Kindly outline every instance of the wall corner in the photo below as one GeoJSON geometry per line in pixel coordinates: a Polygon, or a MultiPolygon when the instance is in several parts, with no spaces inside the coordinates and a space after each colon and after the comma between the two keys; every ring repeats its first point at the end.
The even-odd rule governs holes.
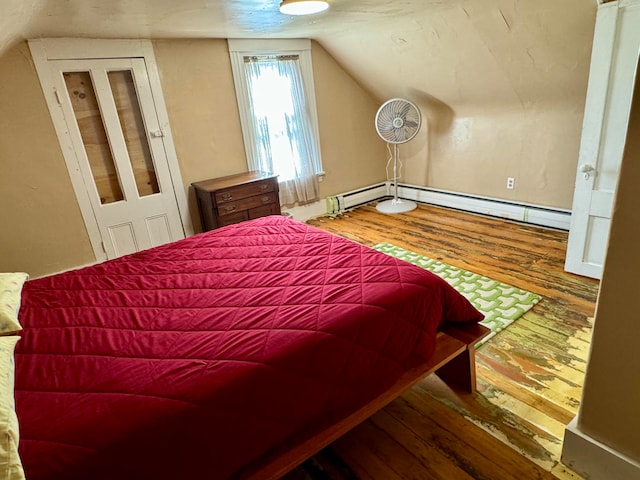
{"type": "Polygon", "coordinates": [[[601,479],[614,480],[640,480],[640,464],[626,456],[593,438],[581,430],[578,424],[578,417],[574,417],[565,430],[561,461],[577,473],[581,475],[587,480],[597,480],[601,479]]]}

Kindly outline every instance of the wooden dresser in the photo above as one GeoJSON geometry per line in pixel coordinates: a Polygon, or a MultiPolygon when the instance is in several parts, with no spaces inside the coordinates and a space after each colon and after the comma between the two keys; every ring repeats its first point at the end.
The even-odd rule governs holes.
{"type": "Polygon", "coordinates": [[[207,231],[227,225],[265,216],[280,214],[279,191],[277,176],[259,171],[253,171],[239,174],[192,183],[196,195],[203,231],[207,231]]]}

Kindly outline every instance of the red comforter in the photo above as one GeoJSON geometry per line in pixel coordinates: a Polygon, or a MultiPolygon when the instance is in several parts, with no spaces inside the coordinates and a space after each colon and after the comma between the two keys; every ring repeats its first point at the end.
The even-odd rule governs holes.
{"type": "Polygon", "coordinates": [[[21,430],[20,451],[28,479],[224,479],[290,436],[335,422],[385,390],[407,369],[427,360],[433,352],[436,330],[441,321],[478,321],[482,316],[444,281],[420,268],[285,217],[267,217],[221,229],[94,266],[26,282],[19,316],[25,328],[16,352],[16,406],[21,430]]]}

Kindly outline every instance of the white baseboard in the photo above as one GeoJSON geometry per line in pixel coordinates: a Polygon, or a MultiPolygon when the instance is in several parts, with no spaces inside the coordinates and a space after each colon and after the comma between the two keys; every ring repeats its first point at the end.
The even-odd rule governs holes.
{"type": "Polygon", "coordinates": [[[304,206],[286,207],[282,207],[282,212],[290,214],[296,220],[302,221],[321,216],[342,213],[351,208],[374,201],[387,195],[387,187],[385,183],[382,183],[347,192],[312,203],[304,206]]]}
{"type": "Polygon", "coordinates": [[[640,464],[589,436],[580,430],[577,423],[577,416],[566,427],[562,452],[562,462],[587,480],[640,480],[640,464]]]}
{"type": "Polygon", "coordinates": [[[388,184],[383,183],[363,188],[337,195],[337,197],[341,211],[343,211],[384,197],[389,195],[388,184]]]}
{"type": "MultiPolygon", "coordinates": [[[[531,224],[554,228],[568,231],[570,227],[571,214],[570,210],[555,209],[541,206],[509,202],[502,200],[468,195],[416,186],[399,184],[398,191],[399,197],[429,204],[475,213],[508,219],[531,224]]],[[[294,218],[303,221],[322,215],[343,212],[351,208],[390,196],[393,191],[392,185],[388,182],[366,187],[331,197],[325,201],[320,201],[310,205],[283,210],[291,213],[294,218]]]]}
{"type": "Polygon", "coordinates": [[[408,185],[399,185],[399,197],[430,204],[496,217],[532,224],[560,229],[568,231],[570,227],[571,214],[570,210],[555,209],[536,205],[517,203],[491,198],[474,196],[408,185]]]}

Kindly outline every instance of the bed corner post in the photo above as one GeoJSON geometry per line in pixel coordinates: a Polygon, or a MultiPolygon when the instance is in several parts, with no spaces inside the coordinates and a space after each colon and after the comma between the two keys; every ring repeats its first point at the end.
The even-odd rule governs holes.
{"type": "Polygon", "coordinates": [[[435,373],[450,386],[461,389],[466,392],[471,393],[475,393],[476,389],[476,382],[475,347],[476,343],[490,333],[489,329],[479,324],[462,324],[458,325],[447,325],[442,330],[449,335],[462,341],[466,344],[466,349],[460,353],[454,358],[439,368],[435,373]]]}
{"type": "Polygon", "coordinates": [[[475,348],[471,347],[466,349],[456,357],[443,366],[435,372],[447,385],[461,389],[466,392],[471,393],[475,393],[476,389],[475,358],[475,348]]]}

